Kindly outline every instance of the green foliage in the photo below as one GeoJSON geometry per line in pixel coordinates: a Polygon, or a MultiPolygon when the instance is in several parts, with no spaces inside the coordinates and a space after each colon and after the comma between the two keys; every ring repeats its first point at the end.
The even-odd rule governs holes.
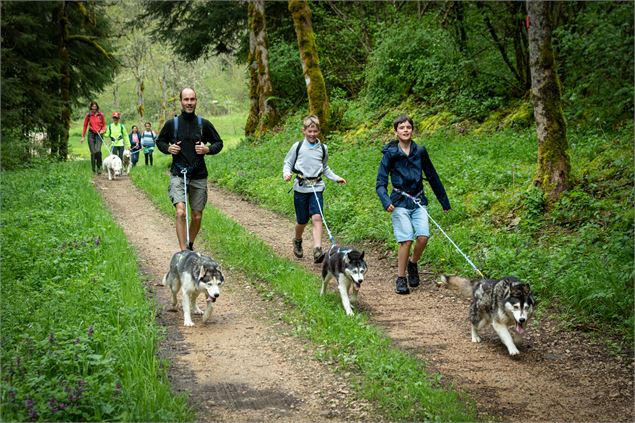
{"type": "Polygon", "coordinates": [[[471,61],[460,56],[453,46],[451,36],[445,31],[426,20],[423,24],[418,21],[405,21],[400,25],[388,27],[383,31],[383,36],[372,52],[366,70],[366,79],[365,98],[371,108],[375,108],[395,106],[408,98],[412,100],[438,106],[430,111],[443,107],[465,117],[480,117],[489,111],[502,105],[505,90],[500,85],[500,81],[474,72],[474,66],[471,61]]]}
{"type": "MultiPolygon", "coordinates": [[[[476,421],[472,403],[445,389],[439,382],[440,376],[426,374],[424,364],[392,345],[390,340],[369,324],[367,317],[360,313],[352,319],[344,314],[336,295],[330,294],[325,297],[319,296],[319,277],[296,264],[277,256],[268,246],[214,208],[208,207],[201,234],[204,238],[205,247],[226,266],[232,266],[245,272],[266,298],[282,298],[288,306],[283,312],[284,319],[295,328],[297,334],[310,340],[317,347],[319,359],[334,363],[340,370],[353,373],[356,381],[354,387],[360,396],[378,403],[383,413],[389,420],[400,421],[406,420],[421,421],[428,420],[447,421],[476,421]]],[[[133,173],[134,181],[146,191],[161,210],[168,215],[173,215],[173,208],[164,192],[169,179],[159,168],[147,172],[133,173]]],[[[241,146],[236,149],[240,157],[245,158],[247,147],[241,146]]],[[[273,176],[270,180],[270,187],[276,185],[273,176]]],[[[266,195],[268,190],[262,190],[259,194],[266,195]]],[[[244,168],[253,167],[248,162],[244,168]]],[[[219,164],[227,160],[215,160],[219,164]]]]}
{"type": "Polygon", "coordinates": [[[159,336],[152,305],[147,303],[143,286],[139,278],[134,252],[127,244],[124,234],[109,215],[91,184],[85,162],[41,166],[36,169],[3,173],[1,179],[3,196],[1,220],[2,249],[1,254],[0,319],[1,325],[0,360],[1,364],[0,395],[3,421],[184,421],[192,418],[184,399],[170,393],[164,366],[156,356],[159,336]]]}
{"type": "Polygon", "coordinates": [[[632,2],[613,2],[608,4],[589,2],[581,10],[576,6],[569,22],[554,31],[554,44],[558,52],[559,71],[564,90],[564,98],[567,106],[565,110],[570,120],[578,124],[607,127],[616,127],[633,118],[634,75],[634,14],[632,2]]]}

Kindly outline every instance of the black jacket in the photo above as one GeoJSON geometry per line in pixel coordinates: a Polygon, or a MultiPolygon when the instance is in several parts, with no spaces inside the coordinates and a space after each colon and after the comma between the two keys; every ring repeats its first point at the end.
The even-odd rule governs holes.
{"type": "Polygon", "coordinates": [[[202,127],[199,127],[196,115],[191,113],[182,112],[179,118],[177,140],[174,139],[174,119],[170,119],[164,124],[156,141],[157,146],[162,153],[169,154],[168,149],[169,145],[180,141],[181,153],[172,156],[171,174],[175,176],[182,176],[181,169],[188,168],[188,178],[193,179],[202,179],[208,176],[204,155],[195,154],[195,144],[200,141],[208,145],[210,155],[219,153],[223,147],[223,142],[218,133],[210,121],[202,119],[202,127]]]}
{"type": "Polygon", "coordinates": [[[421,200],[422,205],[427,205],[428,201],[423,190],[423,175],[424,173],[437,199],[445,211],[450,209],[450,204],[444,188],[425,148],[412,141],[408,157],[399,147],[397,141],[392,141],[383,148],[383,157],[380,164],[376,181],[376,191],[385,210],[391,203],[396,207],[401,207],[412,209],[417,207],[413,201],[394,191],[389,196],[387,190],[389,176],[392,187],[403,191],[421,200]]]}

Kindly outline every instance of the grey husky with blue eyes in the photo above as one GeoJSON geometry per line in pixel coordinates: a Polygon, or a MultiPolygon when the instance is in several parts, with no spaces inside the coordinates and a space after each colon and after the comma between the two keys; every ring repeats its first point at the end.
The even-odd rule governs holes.
{"type": "Polygon", "coordinates": [[[471,330],[472,342],[481,342],[478,330],[490,323],[511,356],[518,355],[519,351],[514,341],[518,342],[525,331],[528,322],[534,311],[535,301],[529,284],[521,281],[514,277],[508,276],[498,280],[485,279],[473,281],[455,276],[442,276],[440,285],[446,284],[451,288],[457,289],[464,294],[471,292],[472,301],[470,306],[469,315],[472,326],[471,330]],[[513,328],[511,333],[509,328],[513,328]]]}
{"type": "Polygon", "coordinates": [[[364,259],[364,253],[349,247],[341,247],[334,244],[325,255],[322,272],[323,281],[320,295],[324,295],[327,284],[332,278],[336,278],[338,285],[338,289],[346,314],[350,316],[354,314],[351,307],[351,301],[357,303],[357,296],[367,270],[367,265],[364,259]]]}
{"type": "Polygon", "coordinates": [[[163,278],[162,285],[170,287],[172,294],[172,308],[176,311],[177,293],[181,291],[185,326],[194,326],[191,316],[192,309],[195,314],[203,314],[203,322],[207,321],[212,312],[213,304],[220,295],[220,287],[224,282],[224,277],[219,264],[209,257],[192,251],[184,250],[174,254],[171,260],[170,269],[163,278]],[[205,294],[207,306],[205,311],[201,310],[196,303],[196,299],[201,294],[205,294]]]}

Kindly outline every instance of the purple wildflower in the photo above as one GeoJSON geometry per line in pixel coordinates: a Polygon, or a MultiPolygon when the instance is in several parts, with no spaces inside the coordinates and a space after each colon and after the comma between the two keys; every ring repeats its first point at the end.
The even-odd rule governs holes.
{"type": "Polygon", "coordinates": [[[90,325],[88,329],[88,334],[87,332],[88,337],[92,337],[94,333],[94,325],[90,325]]]}

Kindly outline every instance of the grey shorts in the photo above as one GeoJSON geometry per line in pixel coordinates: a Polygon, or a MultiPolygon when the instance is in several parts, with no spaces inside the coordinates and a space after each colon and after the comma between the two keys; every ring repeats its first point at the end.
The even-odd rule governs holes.
{"type": "MultiPolygon", "coordinates": [[[[207,187],[207,181],[206,177],[201,179],[188,179],[187,182],[188,201],[190,209],[197,211],[202,211],[205,207],[208,198],[207,187]]],[[[169,197],[173,205],[180,203],[185,203],[184,181],[182,176],[176,176],[170,175],[170,184],[168,190],[169,197]]]]}

